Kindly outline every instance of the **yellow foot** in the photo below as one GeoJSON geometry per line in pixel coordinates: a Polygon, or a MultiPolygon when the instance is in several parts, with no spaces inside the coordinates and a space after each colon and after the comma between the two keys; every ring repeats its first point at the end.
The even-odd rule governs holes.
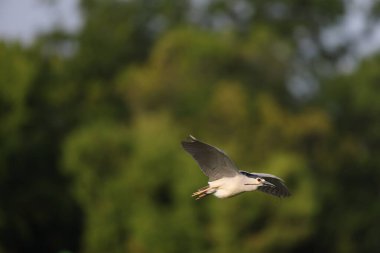
{"type": "Polygon", "coordinates": [[[205,186],[207,187],[204,187],[200,189],[192,194],[192,197],[196,197],[196,201],[197,200],[206,196],[211,193],[208,193],[209,189],[210,190],[209,186],[205,186]]]}

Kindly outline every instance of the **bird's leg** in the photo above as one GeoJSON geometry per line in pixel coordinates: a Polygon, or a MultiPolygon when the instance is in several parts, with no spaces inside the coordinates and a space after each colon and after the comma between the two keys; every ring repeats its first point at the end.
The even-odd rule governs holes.
{"type": "Polygon", "coordinates": [[[201,188],[200,189],[192,194],[192,197],[196,197],[196,201],[197,200],[204,197],[205,196],[211,193],[207,192],[211,189],[209,186],[206,186],[201,188]]]}
{"type": "Polygon", "coordinates": [[[197,200],[198,200],[204,197],[209,195],[209,193],[204,193],[202,194],[197,196],[196,199],[197,200]]]}
{"type": "Polygon", "coordinates": [[[206,187],[203,187],[199,189],[195,192],[192,194],[192,197],[199,195],[205,192],[209,189],[209,186],[204,186],[206,187]]]}

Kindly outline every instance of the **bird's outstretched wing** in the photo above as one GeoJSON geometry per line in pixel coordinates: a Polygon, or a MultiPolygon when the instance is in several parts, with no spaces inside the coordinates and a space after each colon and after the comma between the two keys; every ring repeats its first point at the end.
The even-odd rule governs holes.
{"type": "Polygon", "coordinates": [[[182,141],[181,143],[183,148],[195,159],[205,175],[209,177],[209,181],[213,181],[225,177],[233,177],[239,173],[238,169],[232,160],[221,150],[208,144],[202,142],[190,135],[188,141],[182,141]]]}
{"type": "Polygon", "coordinates": [[[264,179],[268,182],[274,185],[276,187],[270,186],[259,186],[258,189],[259,190],[266,193],[279,197],[289,197],[291,194],[281,178],[275,176],[270,174],[262,173],[251,173],[253,174],[264,179]]]}

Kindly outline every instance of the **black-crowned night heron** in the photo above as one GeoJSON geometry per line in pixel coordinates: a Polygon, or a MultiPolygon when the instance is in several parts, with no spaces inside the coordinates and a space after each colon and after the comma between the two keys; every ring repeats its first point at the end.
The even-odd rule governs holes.
{"type": "Polygon", "coordinates": [[[286,197],[290,196],[290,192],[285,185],[282,179],[271,174],[257,173],[251,173],[239,170],[232,160],[221,150],[208,144],[202,142],[190,135],[188,141],[182,141],[182,146],[197,162],[203,172],[209,179],[208,186],[202,188],[195,192],[192,196],[198,199],[211,194],[219,198],[225,198],[233,196],[243,192],[258,190],[278,197],[286,197]]]}

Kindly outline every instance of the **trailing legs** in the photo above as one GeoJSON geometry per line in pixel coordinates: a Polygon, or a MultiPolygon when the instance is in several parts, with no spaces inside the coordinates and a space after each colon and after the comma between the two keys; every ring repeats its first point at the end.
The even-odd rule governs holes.
{"type": "Polygon", "coordinates": [[[201,188],[192,194],[192,197],[196,197],[196,200],[200,199],[206,196],[215,192],[213,188],[209,188],[211,187],[208,185],[206,186],[201,188]]]}

